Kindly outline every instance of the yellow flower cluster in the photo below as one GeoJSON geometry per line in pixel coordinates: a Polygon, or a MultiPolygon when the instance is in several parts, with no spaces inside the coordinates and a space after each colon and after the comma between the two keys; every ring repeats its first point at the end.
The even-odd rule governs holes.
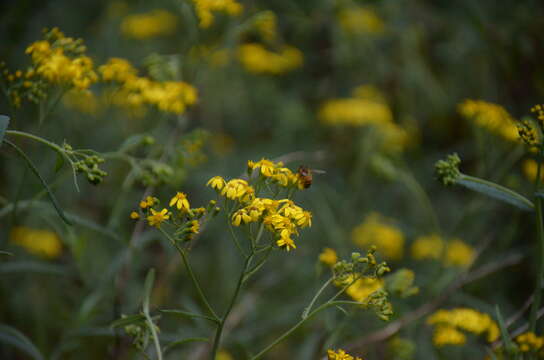
{"type": "Polygon", "coordinates": [[[537,352],[543,349],[544,343],[544,337],[535,336],[537,335],[532,332],[527,332],[520,335],[515,338],[516,343],[519,345],[519,349],[523,352],[537,352]]]}
{"type": "MultiPolygon", "coordinates": [[[[532,182],[536,180],[538,169],[538,162],[532,159],[528,159],[523,162],[522,167],[523,172],[526,177],[532,182]]],[[[544,181],[544,166],[541,170],[541,177],[540,181],[544,181]]]]}
{"type": "Polygon", "coordinates": [[[444,263],[449,266],[467,267],[471,265],[475,255],[475,250],[469,245],[459,239],[452,239],[446,242],[443,238],[436,234],[429,235],[421,236],[414,241],[411,247],[411,254],[413,258],[417,260],[432,259],[438,260],[443,259],[444,263]]]}
{"type": "Polygon", "coordinates": [[[331,99],[322,104],[318,112],[318,117],[324,124],[338,126],[344,125],[353,126],[372,126],[375,130],[379,139],[379,146],[381,150],[390,153],[397,153],[405,149],[412,141],[413,136],[404,128],[396,124],[393,120],[392,113],[384,97],[378,89],[369,85],[361,85],[352,90],[352,97],[339,99],[331,99]]]}
{"type": "Polygon", "coordinates": [[[130,15],[126,16],[121,23],[121,32],[127,37],[140,40],[167,35],[174,33],[177,25],[177,19],[175,15],[163,9],[156,9],[147,13],[130,15]]]}
{"type": "Polygon", "coordinates": [[[251,223],[262,223],[268,231],[274,234],[277,239],[276,245],[288,251],[296,248],[295,243],[291,236],[299,236],[298,230],[311,225],[312,214],[298,206],[292,201],[288,199],[277,200],[255,197],[255,190],[244,179],[233,179],[227,182],[222,177],[216,176],[208,181],[207,185],[214,189],[222,196],[240,203],[243,206],[233,213],[231,219],[233,226],[238,226],[251,223]]]}
{"type": "Polygon", "coordinates": [[[372,213],[365,217],[362,223],[353,229],[352,234],[352,239],[355,244],[362,248],[367,248],[371,245],[375,245],[380,253],[382,253],[385,258],[392,260],[398,260],[402,258],[405,239],[403,233],[396,227],[392,225],[392,221],[377,213],[372,213]]]}
{"type": "Polygon", "coordinates": [[[122,105],[132,107],[138,107],[146,104],[155,106],[162,111],[180,114],[184,112],[187,106],[196,103],[197,99],[197,92],[195,88],[187,83],[170,81],[160,82],[152,80],[146,77],[141,77],[137,76],[137,71],[127,60],[116,58],[112,58],[105,64],[99,67],[99,71],[105,81],[111,81],[119,84],[119,88],[114,97],[112,102],[122,105]]]}
{"type": "Polygon", "coordinates": [[[346,33],[361,34],[379,34],[384,32],[385,26],[383,21],[374,10],[363,7],[349,7],[341,10],[338,14],[338,18],[340,26],[346,33]]]}
{"type": "Polygon", "coordinates": [[[486,338],[488,342],[493,342],[499,337],[500,333],[497,323],[488,315],[469,308],[456,308],[449,310],[439,310],[427,318],[427,323],[435,326],[433,338],[433,343],[439,347],[446,345],[460,345],[466,343],[466,337],[460,330],[479,335],[486,334],[486,338]]]}
{"type": "Polygon", "coordinates": [[[332,99],[325,102],[320,108],[318,116],[323,123],[331,125],[342,125],[361,126],[371,124],[376,124],[393,123],[393,119],[391,111],[382,96],[376,96],[377,89],[371,91],[367,85],[366,89],[359,87],[353,90],[353,97],[341,99],[332,99]]]}
{"type": "Polygon", "coordinates": [[[239,60],[245,69],[251,73],[277,75],[284,74],[302,66],[303,62],[303,56],[300,50],[292,46],[286,45],[282,47],[276,52],[267,50],[263,45],[256,43],[247,43],[241,45],[238,49],[238,56],[239,60]]]}
{"type": "Polygon", "coordinates": [[[350,286],[346,290],[346,294],[351,297],[355,301],[363,303],[371,294],[383,288],[383,281],[378,278],[364,277],[359,279],[358,279],[350,286]]]}
{"type": "Polygon", "coordinates": [[[327,352],[328,360],[363,360],[363,359],[359,357],[355,357],[355,358],[351,355],[347,353],[343,350],[339,349],[335,351],[331,349],[330,348],[327,352]]]}
{"type": "Polygon", "coordinates": [[[330,267],[334,266],[337,262],[338,258],[337,254],[335,250],[331,248],[324,248],[322,252],[320,254],[318,258],[320,262],[330,267]]]}
{"type": "Polygon", "coordinates": [[[98,78],[93,69],[93,62],[90,57],[83,55],[86,49],[81,40],[66,37],[59,29],[55,28],[46,33],[46,40],[37,41],[32,44],[26,49],[26,53],[30,55],[32,59],[33,67],[27,74],[29,78],[35,73],[50,83],[70,87],[74,87],[80,90],[86,90],[92,83],[96,82],[98,78]]]}
{"type": "Polygon", "coordinates": [[[193,0],[195,7],[196,13],[199,19],[199,27],[203,28],[207,28],[212,25],[214,20],[214,16],[213,12],[222,12],[227,14],[231,16],[236,16],[240,15],[243,11],[243,6],[235,0],[193,0]]]}
{"type": "Polygon", "coordinates": [[[10,233],[10,242],[11,242],[24,248],[30,253],[34,255],[49,259],[58,258],[62,252],[62,244],[57,234],[49,230],[43,230],[24,227],[14,227],[10,233]]]}
{"type": "Polygon", "coordinates": [[[258,162],[248,161],[248,170],[251,175],[255,169],[262,177],[270,179],[274,184],[284,187],[295,187],[301,190],[305,188],[303,179],[301,177],[298,173],[294,173],[288,168],[284,166],[283,162],[274,162],[263,158],[258,162]]]}
{"type": "Polygon", "coordinates": [[[458,112],[466,118],[472,120],[477,125],[509,141],[517,141],[518,137],[518,129],[512,116],[500,105],[480,100],[472,100],[468,99],[458,105],[458,112]]]}

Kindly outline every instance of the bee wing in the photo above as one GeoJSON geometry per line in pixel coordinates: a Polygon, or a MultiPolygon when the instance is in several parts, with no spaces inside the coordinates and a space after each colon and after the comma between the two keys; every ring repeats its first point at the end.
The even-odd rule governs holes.
{"type": "Polygon", "coordinates": [[[326,174],[326,171],[322,170],[315,169],[311,169],[312,173],[319,174],[326,174]]]}

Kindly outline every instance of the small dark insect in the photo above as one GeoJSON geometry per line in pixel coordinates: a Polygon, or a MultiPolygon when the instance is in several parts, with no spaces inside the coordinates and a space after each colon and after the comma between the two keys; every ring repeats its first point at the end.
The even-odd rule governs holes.
{"type": "Polygon", "coordinates": [[[297,172],[304,188],[309,188],[312,184],[313,178],[313,174],[323,174],[326,172],[322,170],[312,169],[308,167],[303,165],[300,165],[297,172]]]}

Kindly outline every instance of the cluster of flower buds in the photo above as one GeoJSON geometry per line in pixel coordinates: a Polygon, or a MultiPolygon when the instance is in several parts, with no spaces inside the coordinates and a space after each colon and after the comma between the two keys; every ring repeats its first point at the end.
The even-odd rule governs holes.
{"type": "Polygon", "coordinates": [[[96,185],[102,182],[104,177],[107,176],[107,173],[99,168],[99,164],[103,163],[105,159],[95,155],[91,155],[93,156],[88,156],[81,160],[74,162],[74,166],[77,172],[81,172],[85,174],[89,182],[96,185]]]}
{"type": "MultiPolygon", "coordinates": [[[[145,351],[148,346],[149,342],[151,338],[151,331],[146,323],[142,321],[137,323],[131,324],[124,327],[126,334],[133,338],[132,343],[135,348],[141,351],[145,351]]],[[[158,333],[159,329],[154,323],[153,325],[158,333]]]]}
{"type": "Polygon", "coordinates": [[[435,165],[435,172],[439,180],[445,185],[452,185],[456,183],[458,179],[461,174],[459,167],[461,160],[457,154],[454,153],[447,156],[446,160],[439,160],[435,165]]]}

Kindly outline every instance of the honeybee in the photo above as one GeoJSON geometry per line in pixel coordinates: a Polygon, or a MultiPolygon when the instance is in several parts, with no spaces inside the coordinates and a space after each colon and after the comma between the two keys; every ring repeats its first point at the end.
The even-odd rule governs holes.
{"type": "Polygon", "coordinates": [[[311,170],[308,166],[300,165],[297,172],[302,184],[305,189],[310,187],[312,184],[313,178],[313,174],[323,174],[326,172],[322,170],[312,169],[311,170]]]}

